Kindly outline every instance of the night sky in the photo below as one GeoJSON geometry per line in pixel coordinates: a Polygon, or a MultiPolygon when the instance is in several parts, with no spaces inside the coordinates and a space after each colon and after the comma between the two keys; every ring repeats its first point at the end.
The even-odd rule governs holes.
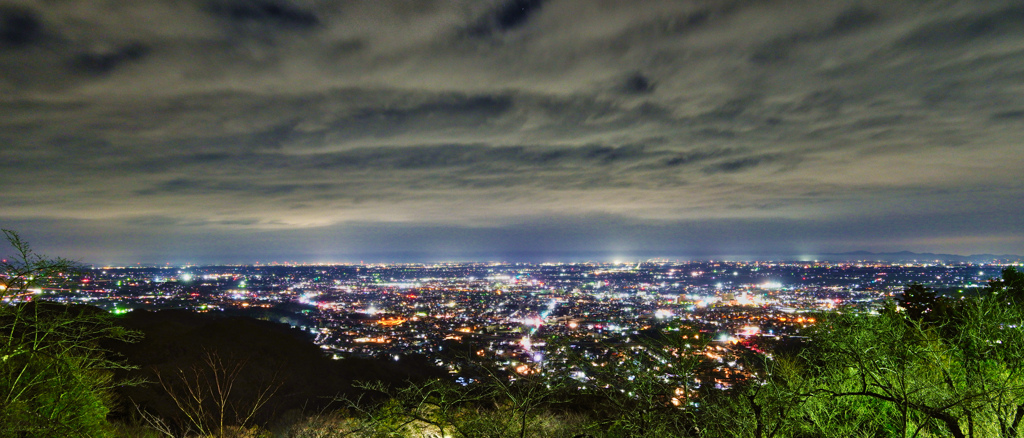
{"type": "Polygon", "coordinates": [[[1024,254],[1024,2],[1012,1],[679,0],[357,1],[274,0],[0,0],[0,226],[18,231],[42,253],[98,264],[412,261],[461,260],[551,261],[782,255],[796,257],[852,250],[1024,254]]]}

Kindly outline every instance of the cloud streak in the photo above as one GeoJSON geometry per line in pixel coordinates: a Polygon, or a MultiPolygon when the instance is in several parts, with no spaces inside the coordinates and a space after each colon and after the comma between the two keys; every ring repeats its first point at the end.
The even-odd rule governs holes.
{"type": "MultiPolygon", "coordinates": [[[[56,8],[44,2],[23,0],[0,3],[0,152],[5,200],[0,221],[26,225],[78,221],[82,236],[106,222],[153,234],[148,242],[199,228],[239,239],[268,232],[275,246],[302,250],[285,236],[321,231],[334,235],[371,228],[398,251],[429,253],[426,235],[437,229],[486,230],[523,240],[549,223],[574,223],[592,237],[616,230],[625,246],[651,247],[648,236],[628,242],[632,226],[682,230],[707,221],[731,225],[707,230],[723,242],[743,235],[754,246],[784,245],[800,236],[750,231],[785,222],[837,233],[798,239],[849,248],[889,234],[920,251],[964,251],[956,241],[981,242],[977,252],[1023,252],[1020,225],[1023,163],[1019,153],[1024,107],[1024,10],[1013,1],[907,2],[860,1],[644,2],[563,0],[318,2],[294,0],[84,1],[56,8]],[[908,217],[956,235],[939,236],[892,225],[908,217]],[[390,231],[409,237],[405,244],[384,238],[390,231]]],[[[465,253],[484,254],[487,246],[510,247],[508,242],[454,235],[448,240],[465,253]]],[[[679,254],[699,239],[680,230],[679,254]]]]}

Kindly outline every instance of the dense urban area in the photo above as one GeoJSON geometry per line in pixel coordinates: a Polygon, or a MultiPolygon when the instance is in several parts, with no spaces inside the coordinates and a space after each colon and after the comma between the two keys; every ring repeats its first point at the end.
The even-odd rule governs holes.
{"type": "Polygon", "coordinates": [[[637,334],[664,329],[692,331],[695,339],[705,338],[703,355],[719,364],[714,380],[716,387],[727,387],[746,373],[733,357],[747,352],[770,354],[771,345],[802,340],[801,331],[814,324],[822,312],[872,313],[911,284],[921,284],[950,297],[967,296],[999,275],[1005,264],[921,262],[899,263],[867,262],[674,262],[654,261],[636,263],[583,263],[561,264],[486,263],[367,265],[308,265],[141,267],[95,267],[67,287],[37,291],[52,299],[88,303],[118,314],[140,309],[185,309],[197,312],[228,312],[284,323],[308,332],[317,344],[334,358],[373,357],[399,361],[406,355],[422,355],[457,376],[468,360],[498,364],[500,368],[522,374],[544,371],[547,359],[573,349],[584,351],[591,358],[602,355],[604,347],[630,345],[642,349],[637,334]]]}

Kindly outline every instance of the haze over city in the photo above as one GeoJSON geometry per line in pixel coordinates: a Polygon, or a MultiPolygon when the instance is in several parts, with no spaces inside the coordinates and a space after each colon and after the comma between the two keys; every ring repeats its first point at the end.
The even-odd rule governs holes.
{"type": "Polygon", "coordinates": [[[1024,254],[1024,159],[1020,153],[1024,127],[1024,7],[1018,1],[587,1],[581,0],[316,2],[311,0],[98,1],[55,2],[12,0],[0,2],[0,226],[19,231],[39,252],[97,264],[412,261],[467,260],[549,261],[780,256],[798,258],[848,251],[1024,254]]]}

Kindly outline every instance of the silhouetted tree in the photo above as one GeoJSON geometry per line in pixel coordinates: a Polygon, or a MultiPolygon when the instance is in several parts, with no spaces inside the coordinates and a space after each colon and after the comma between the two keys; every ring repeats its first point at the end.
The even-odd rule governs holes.
{"type": "Polygon", "coordinates": [[[1007,267],[1002,272],[1002,278],[992,280],[987,289],[988,294],[997,296],[1000,300],[1016,306],[1024,306],[1024,273],[1018,271],[1012,267],[1007,267]]]}
{"type": "Polygon", "coordinates": [[[160,386],[170,397],[187,420],[182,429],[196,431],[203,435],[215,435],[219,437],[242,436],[247,432],[257,414],[277,392],[282,384],[277,374],[260,376],[255,379],[243,372],[248,362],[244,359],[224,359],[217,351],[205,351],[201,361],[186,369],[178,368],[167,373],[155,372],[160,386]]]}
{"type": "Polygon", "coordinates": [[[945,305],[935,291],[920,284],[912,284],[906,288],[901,296],[896,300],[904,310],[909,318],[916,321],[934,321],[938,318],[941,318],[945,305]]]}

